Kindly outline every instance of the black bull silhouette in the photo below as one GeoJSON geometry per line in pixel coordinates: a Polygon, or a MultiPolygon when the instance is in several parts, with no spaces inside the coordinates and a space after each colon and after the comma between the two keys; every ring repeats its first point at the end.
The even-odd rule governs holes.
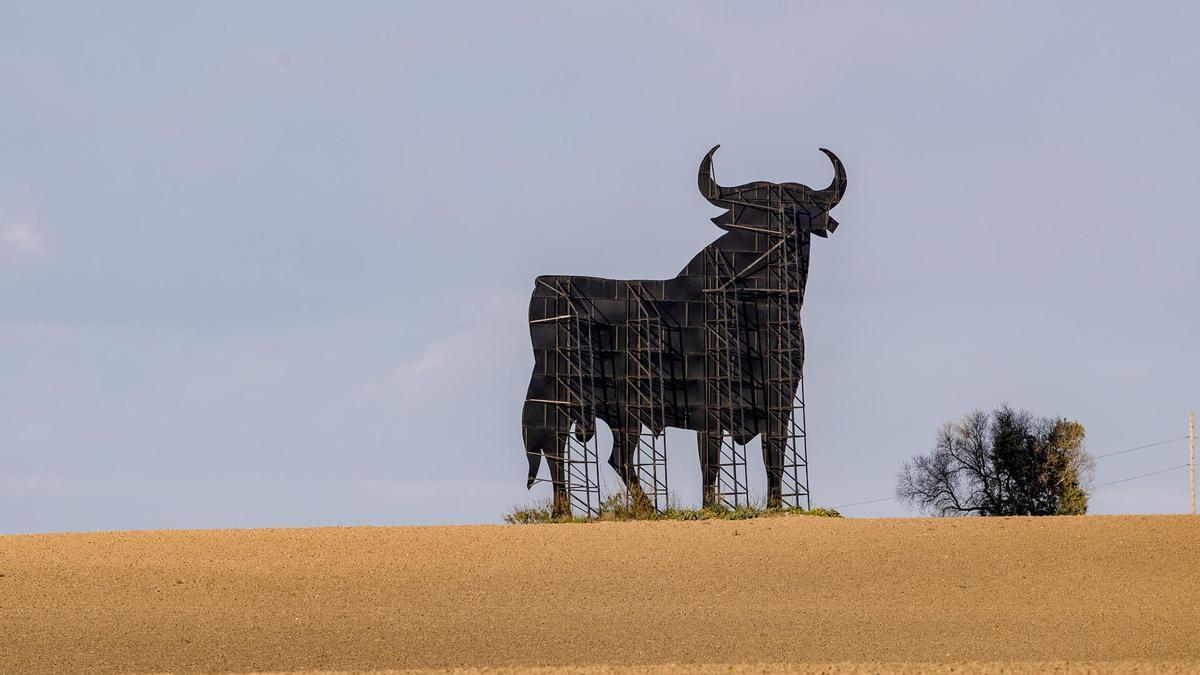
{"type": "Polygon", "coordinates": [[[701,195],[726,211],[712,222],[727,232],[695,256],[675,278],[663,280],[622,280],[569,276],[538,276],[530,303],[529,316],[535,363],[523,410],[523,434],[529,465],[529,487],[535,482],[542,456],[548,460],[557,513],[570,510],[563,454],[572,426],[579,441],[592,437],[597,418],[610,426],[614,441],[609,461],[632,495],[641,494],[634,454],[643,426],[656,436],[669,427],[698,431],[705,504],[714,500],[723,433],[741,445],[761,434],[769,506],[779,506],[786,425],[802,374],[804,354],[800,317],[812,235],[827,237],[839,224],[829,214],[847,188],[844,166],[832,152],[821,148],[833,163],[834,179],[827,189],[815,190],[796,183],[753,182],[735,187],[720,187],[712,176],[712,158],[719,145],[706,154],[697,173],[701,195]],[[654,406],[634,405],[622,381],[650,370],[659,384],[642,393],[654,406]],[[633,344],[646,335],[637,326],[651,316],[662,331],[650,347],[633,344]],[[713,377],[733,383],[718,412],[714,410],[713,377]],[[725,335],[725,351],[715,348],[714,336],[725,335]]]}

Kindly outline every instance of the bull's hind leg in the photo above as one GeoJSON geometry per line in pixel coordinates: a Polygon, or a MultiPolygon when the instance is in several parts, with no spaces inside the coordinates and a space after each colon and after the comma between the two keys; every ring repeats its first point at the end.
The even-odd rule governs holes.
{"type": "Polygon", "coordinates": [[[613,429],[613,447],[608,463],[620,476],[624,484],[632,506],[635,511],[642,512],[653,509],[640,483],[637,464],[637,446],[640,440],[638,431],[630,431],[623,429],[613,429]]]}
{"type": "Polygon", "coordinates": [[[547,461],[550,471],[553,491],[552,512],[555,518],[568,518],[572,515],[570,495],[567,484],[565,455],[564,448],[555,441],[553,445],[553,449],[546,454],[547,461]]]}
{"type": "Polygon", "coordinates": [[[717,482],[720,465],[721,434],[701,431],[698,434],[698,446],[700,462],[702,473],[702,498],[704,507],[713,507],[717,505],[717,482]]]}

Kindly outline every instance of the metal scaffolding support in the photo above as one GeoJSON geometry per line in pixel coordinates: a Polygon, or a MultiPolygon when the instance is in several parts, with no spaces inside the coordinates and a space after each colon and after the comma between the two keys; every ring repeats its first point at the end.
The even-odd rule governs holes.
{"type": "Polygon", "coordinates": [[[600,490],[598,441],[595,427],[598,378],[603,378],[603,373],[597,373],[596,342],[598,327],[593,317],[594,309],[586,297],[576,292],[569,281],[558,281],[554,286],[565,303],[566,312],[557,317],[564,329],[555,332],[556,338],[552,372],[556,387],[556,399],[565,409],[573,424],[561,427],[557,433],[558,447],[563,449],[563,476],[572,511],[591,517],[599,516],[601,499],[600,490]]]}
{"type": "Polygon", "coordinates": [[[637,426],[636,443],[632,453],[633,468],[645,497],[655,510],[664,511],[668,505],[667,457],[666,450],[666,394],[664,376],[670,367],[669,358],[663,358],[667,352],[669,324],[665,322],[653,297],[641,282],[631,281],[628,286],[627,315],[627,346],[624,379],[625,390],[623,419],[637,426]]]}
{"type": "Polygon", "coordinates": [[[803,337],[800,325],[800,302],[797,296],[803,289],[802,269],[794,242],[785,235],[784,244],[768,266],[769,279],[773,291],[770,313],[770,335],[778,336],[778,343],[769,347],[767,384],[771,392],[767,400],[777,401],[768,412],[768,428],[782,429],[781,500],[784,506],[811,509],[807,455],[806,419],[803,377],[803,337]]]}
{"type": "Polygon", "coordinates": [[[736,275],[729,262],[718,249],[709,248],[706,262],[706,278],[711,281],[711,287],[705,289],[705,359],[706,371],[704,381],[705,434],[711,439],[720,439],[715,494],[711,495],[712,501],[733,508],[749,505],[749,495],[745,446],[735,442],[731,430],[745,427],[746,403],[743,397],[744,386],[742,365],[745,343],[741,326],[743,311],[736,275]]]}
{"type": "MultiPolygon", "coordinates": [[[[807,263],[788,224],[783,197],[775,187],[757,209],[767,214],[767,227],[754,230],[762,238],[761,253],[738,270],[716,248],[708,251],[706,275],[713,287],[706,289],[706,362],[711,372],[706,374],[705,403],[709,418],[705,427],[710,434],[746,426],[747,417],[765,421],[772,440],[780,445],[777,465],[766,469],[780,473],[780,505],[810,509],[806,424],[803,382],[803,336],[799,318],[807,263]],[[765,279],[753,274],[765,266],[765,279]],[[766,313],[766,331],[761,324],[762,313],[766,313]]],[[[748,502],[745,449],[728,434],[721,436],[716,501],[734,508],[748,502]]]]}

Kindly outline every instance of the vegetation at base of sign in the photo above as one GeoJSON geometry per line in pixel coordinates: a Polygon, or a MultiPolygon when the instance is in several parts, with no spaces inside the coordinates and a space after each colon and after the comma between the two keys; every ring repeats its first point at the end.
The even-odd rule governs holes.
{"type": "Polygon", "coordinates": [[[502,517],[509,524],[577,523],[657,520],[658,521],[735,520],[792,515],[800,515],[841,518],[841,514],[834,509],[818,507],[807,509],[792,507],[768,508],[763,504],[744,505],[734,508],[723,506],[711,506],[693,509],[677,507],[669,503],[667,508],[661,512],[657,511],[643,498],[632,498],[623,490],[610,496],[601,503],[598,516],[592,517],[574,516],[554,516],[553,500],[547,499],[526,507],[518,507],[502,517]]]}

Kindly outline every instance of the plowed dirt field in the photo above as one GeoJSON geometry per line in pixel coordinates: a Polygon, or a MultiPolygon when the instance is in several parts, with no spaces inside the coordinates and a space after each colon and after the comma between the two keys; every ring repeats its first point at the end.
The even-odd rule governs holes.
{"type": "Polygon", "coordinates": [[[1088,671],[1200,671],[1200,518],[1181,516],[966,519],[831,519],[795,516],[742,521],[606,523],[571,525],[415,527],[135,532],[0,536],[0,672],[131,671],[368,671],[420,669],[605,672],[761,672],[1088,671]]]}

